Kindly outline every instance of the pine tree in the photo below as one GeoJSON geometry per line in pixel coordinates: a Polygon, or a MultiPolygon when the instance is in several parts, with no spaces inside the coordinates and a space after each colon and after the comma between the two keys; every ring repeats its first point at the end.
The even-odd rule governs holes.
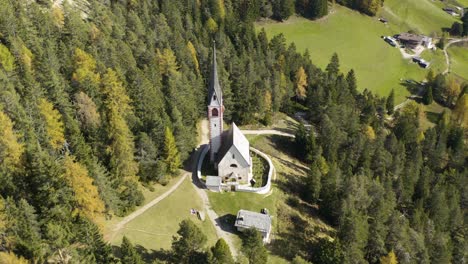
{"type": "Polygon", "coordinates": [[[133,246],[130,241],[126,236],[124,236],[122,242],[120,249],[122,263],[129,264],[142,264],[144,263],[140,255],[133,246]]]}
{"type": "Polygon", "coordinates": [[[170,128],[166,126],[165,133],[164,147],[165,155],[165,160],[167,167],[168,171],[172,174],[176,174],[181,164],[179,152],[177,148],[173,134],[170,128]]]}
{"type": "Polygon", "coordinates": [[[242,237],[242,251],[248,259],[250,264],[262,264],[267,263],[268,258],[268,254],[263,244],[263,240],[260,232],[255,229],[251,229],[244,230],[242,237]]]}
{"type": "Polygon", "coordinates": [[[224,239],[220,238],[216,243],[214,247],[210,248],[214,259],[213,264],[233,264],[235,263],[228,245],[225,241],[224,239]]]}
{"type": "Polygon", "coordinates": [[[175,259],[178,263],[191,263],[191,259],[197,256],[202,250],[207,241],[206,235],[201,231],[199,227],[194,224],[191,220],[183,220],[179,225],[179,230],[177,231],[178,237],[173,236],[172,249],[175,259]]]}
{"type": "Polygon", "coordinates": [[[432,103],[433,101],[432,88],[433,87],[429,86],[423,97],[423,103],[426,105],[428,105],[432,103]]]}
{"type": "Polygon", "coordinates": [[[393,88],[392,90],[387,98],[386,103],[386,105],[387,113],[390,115],[394,113],[395,95],[393,88]]]}
{"type": "Polygon", "coordinates": [[[348,87],[352,95],[355,96],[358,94],[357,87],[357,82],[354,70],[352,68],[348,73],[346,77],[346,80],[348,84],[348,87]]]}
{"type": "Polygon", "coordinates": [[[457,102],[452,114],[456,122],[460,124],[463,127],[468,127],[468,94],[464,94],[457,102]]]}
{"type": "Polygon", "coordinates": [[[316,203],[318,200],[320,194],[321,188],[321,179],[322,175],[318,167],[316,162],[314,161],[311,165],[305,183],[305,187],[303,193],[305,200],[312,203],[316,203]]]}

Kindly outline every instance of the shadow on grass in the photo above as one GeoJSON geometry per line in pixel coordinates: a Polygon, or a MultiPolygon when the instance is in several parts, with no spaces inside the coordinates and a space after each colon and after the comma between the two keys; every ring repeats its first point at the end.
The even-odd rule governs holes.
{"type": "Polygon", "coordinates": [[[154,263],[152,262],[156,260],[163,261],[167,261],[171,259],[172,257],[172,252],[169,250],[162,249],[158,250],[153,250],[147,249],[144,247],[140,245],[136,245],[135,248],[137,251],[141,256],[145,263],[154,263]]]}
{"type": "Polygon", "coordinates": [[[216,224],[224,231],[227,232],[234,234],[240,234],[235,227],[236,216],[231,214],[226,214],[224,215],[219,217],[215,219],[216,224]]]}

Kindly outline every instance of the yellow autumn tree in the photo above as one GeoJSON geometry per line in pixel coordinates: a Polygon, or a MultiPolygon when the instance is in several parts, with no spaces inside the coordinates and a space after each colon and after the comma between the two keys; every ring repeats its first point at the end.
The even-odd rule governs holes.
{"type": "Polygon", "coordinates": [[[0,164],[4,165],[8,167],[14,166],[15,168],[20,163],[21,157],[24,151],[24,145],[18,142],[18,135],[14,132],[13,127],[13,123],[9,117],[2,111],[0,111],[0,164]]]}
{"type": "Polygon", "coordinates": [[[13,252],[0,252],[0,264],[27,264],[29,263],[27,260],[20,256],[21,257],[16,256],[13,252]]]}
{"type": "Polygon", "coordinates": [[[210,17],[206,22],[205,25],[209,32],[213,34],[214,33],[218,30],[218,26],[216,22],[213,18],[210,17]]]}
{"type": "Polygon", "coordinates": [[[264,97],[264,102],[265,110],[268,111],[266,112],[271,111],[272,105],[272,96],[270,91],[266,91],[264,97]]]}
{"type": "Polygon", "coordinates": [[[65,142],[64,130],[64,126],[61,118],[61,114],[53,107],[52,103],[48,102],[47,100],[42,98],[43,99],[39,99],[39,103],[38,106],[40,113],[43,118],[45,122],[45,128],[49,143],[52,148],[56,150],[62,147],[65,142]]]}
{"type": "Polygon", "coordinates": [[[51,12],[52,19],[56,26],[60,28],[62,28],[64,25],[64,18],[65,20],[63,9],[58,6],[53,6],[52,9],[52,14],[51,12]]]}
{"type": "Polygon", "coordinates": [[[461,87],[459,83],[452,77],[450,77],[446,86],[445,85],[444,95],[446,96],[448,104],[454,104],[456,99],[459,95],[461,91],[461,87]]]}
{"type": "Polygon", "coordinates": [[[195,66],[195,69],[198,75],[200,75],[199,64],[196,51],[194,46],[193,45],[191,41],[188,41],[187,45],[187,49],[188,49],[191,55],[192,60],[195,66]]]}
{"type": "Polygon", "coordinates": [[[10,51],[7,47],[0,43],[0,67],[2,67],[5,71],[9,72],[13,70],[14,68],[14,58],[10,51]]]}
{"type": "Polygon", "coordinates": [[[457,102],[452,114],[455,121],[461,125],[463,127],[468,127],[468,94],[464,94],[457,102]]]}
{"type": "Polygon", "coordinates": [[[398,264],[398,262],[395,254],[393,250],[389,252],[388,255],[384,256],[383,255],[380,259],[380,263],[383,264],[398,264]]]}
{"type": "Polygon", "coordinates": [[[77,47],[74,52],[73,61],[75,70],[72,75],[72,80],[82,84],[88,82],[93,85],[97,86],[100,81],[100,75],[96,71],[96,62],[94,58],[89,54],[82,50],[77,47]]]}
{"type": "Polygon", "coordinates": [[[102,90],[106,97],[104,103],[106,108],[108,125],[108,134],[111,141],[108,151],[111,156],[110,164],[117,177],[125,179],[134,179],[138,171],[138,165],[134,159],[134,147],[133,136],[124,117],[131,111],[130,100],[122,83],[119,79],[115,71],[109,68],[104,76],[103,75],[102,90]]]}
{"type": "Polygon", "coordinates": [[[20,53],[21,61],[22,61],[24,66],[30,70],[32,69],[32,62],[34,57],[31,51],[24,45],[22,45],[21,50],[21,55],[20,53]]]}
{"type": "Polygon", "coordinates": [[[364,128],[364,133],[369,140],[374,140],[376,137],[375,132],[372,126],[368,125],[367,124],[364,128]]]}
{"type": "Polygon", "coordinates": [[[69,185],[73,189],[75,201],[76,201],[77,205],[75,209],[75,213],[81,213],[89,219],[95,221],[97,216],[101,215],[104,211],[104,204],[101,199],[99,195],[97,187],[93,184],[93,180],[88,174],[88,170],[84,166],[77,162],[76,162],[74,157],[67,155],[64,159],[63,163],[64,169],[64,176],[69,185]]]}
{"type": "Polygon", "coordinates": [[[306,95],[306,87],[308,83],[307,82],[307,76],[303,67],[301,66],[296,73],[296,94],[297,98],[302,100],[305,99],[306,95]]]}
{"type": "Polygon", "coordinates": [[[177,73],[179,67],[177,63],[175,54],[174,53],[171,49],[163,49],[162,52],[158,49],[156,51],[156,60],[160,70],[161,74],[166,75],[170,74],[169,73],[173,74],[177,73]]]}

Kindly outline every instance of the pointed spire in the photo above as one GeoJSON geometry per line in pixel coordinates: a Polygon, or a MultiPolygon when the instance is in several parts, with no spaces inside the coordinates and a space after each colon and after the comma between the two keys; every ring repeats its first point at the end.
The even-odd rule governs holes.
{"type": "Polygon", "coordinates": [[[213,57],[211,74],[210,79],[210,83],[208,96],[208,100],[210,103],[213,96],[214,95],[216,95],[216,100],[218,101],[219,105],[222,105],[222,93],[221,88],[219,82],[217,70],[216,51],[216,43],[214,39],[213,41],[213,57]]]}

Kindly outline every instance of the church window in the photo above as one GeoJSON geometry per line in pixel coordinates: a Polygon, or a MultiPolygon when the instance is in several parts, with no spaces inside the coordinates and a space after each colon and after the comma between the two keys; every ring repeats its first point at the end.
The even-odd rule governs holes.
{"type": "Polygon", "coordinates": [[[232,159],[235,159],[235,154],[232,154],[232,159]]]}
{"type": "Polygon", "coordinates": [[[233,168],[237,168],[238,167],[237,164],[231,164],[230,167],[233,168]]]}
{"type": "Polygon", "coordinates": [[[216,100],[217,98],[215,94],[213,97],[213,100],[216,100]]]}
{"type": "Polygon", "coordinates": [[[213,116],[217,117],[218,115],[218,109],[214,108],[213,110],[212,108],[212,116],[213,116]]]}
{"type": "Polygon", "coordinates": [[[242,177],[238,177],[238,180],[242,180],[242,177]]]}

